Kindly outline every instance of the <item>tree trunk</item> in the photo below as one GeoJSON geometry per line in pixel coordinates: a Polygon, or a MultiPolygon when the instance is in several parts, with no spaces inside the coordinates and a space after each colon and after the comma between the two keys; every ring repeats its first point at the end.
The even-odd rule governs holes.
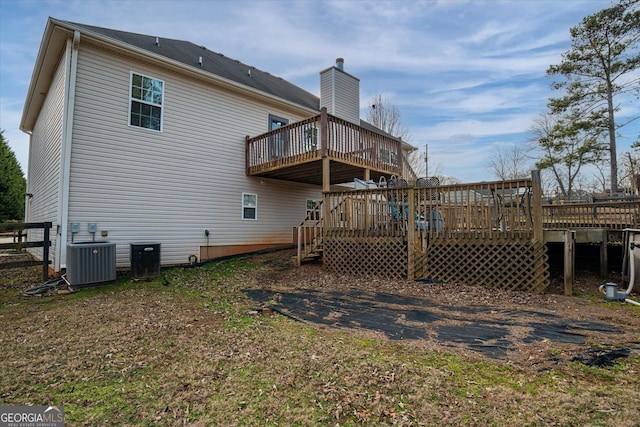
{"type": "Polygon", "coordinates": [[[609,152],[610,150],[610,186],[612,194],[617,193],[618,189],[618,176],[617,157],[616,140],[615,129],[614,112],[612,86],[609,80],[607,82],[607,92],[608,114],[609,152]]]}

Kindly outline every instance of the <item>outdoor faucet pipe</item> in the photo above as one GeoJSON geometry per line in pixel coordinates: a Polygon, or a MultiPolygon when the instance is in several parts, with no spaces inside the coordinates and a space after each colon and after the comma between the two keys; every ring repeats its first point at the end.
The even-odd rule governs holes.
{"type": "Polygon", "coordinates": [[[629,256],[630,274],[629,285],[625,293],[625,298],[624,301],[628,303],[640,306],[640,303],[637,302],[626,297],[630,294],[634,286],[635,279],[635,275],[634,254],[633,254],[636,244],[632,242],[629,249],[629,256]]]}
{"type": "Polygon", "coordinates": [[[606,301],[625,301],[625,302],[640,306],[640,303],[627,298],[633,289],[635,280],[635,263],[634,250],[636,246],[640,247],[634,242],[632,242],[629,247],[629,266],[630,270],[629,275],[629,284],[627,290],[623,292],[618,292],[616,283],[606,283],[598,288],[604,293],[606,301]]]}
{"type": "Polygon", "coordinates": [[[635,278],[635,267],[634,263],[635,259],[634,254],[634,250],[636,246],[635,242],[631,242],[629,248],[629,258],[630,274],[629,285],[625,293],[628,295],[630,294],[634,286],[635,278]]]}

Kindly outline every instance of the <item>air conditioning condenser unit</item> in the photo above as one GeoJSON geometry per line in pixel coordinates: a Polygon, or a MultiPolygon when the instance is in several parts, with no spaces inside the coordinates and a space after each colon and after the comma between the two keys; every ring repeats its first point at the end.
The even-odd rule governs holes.
{"type": "Polygon", "coordinates": [[[81,242],[77,243],[68,243],[67,248],[66,279],[71,286],[76,287],[83,287],[112,282],[116,281],[116,247],[115,243],[105,242],[81,242]]]}

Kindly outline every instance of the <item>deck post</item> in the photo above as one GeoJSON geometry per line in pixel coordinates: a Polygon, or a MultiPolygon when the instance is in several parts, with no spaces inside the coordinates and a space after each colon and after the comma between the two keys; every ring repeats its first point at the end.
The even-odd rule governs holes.
{"type": "Polygon", "coordinates": [[[407,190],[408,196],[407,202],[408,204],[408,218],[406,218],[407,224],[407,280],[414,280],[415,266],[415,242],[416,218],[416,200],[414,187],[407,190]]]}
{"type": "Polygon", "coordinates": [[[322,212],[320,213],[321,217],[320,219],[321,231],[320,229],[322,245],[324,246],[326,240],[328,227],[332,226],[330,215],[331,200],[329,192],[323,192],[322,199],[322,212]]]}
{"type": "Polygon", "coordinates": [[[331,164],[329,157],[324,157],[322,160],[322,191],[325,192],[329,192],[330,190],[330,184],[331,180],[330,175],[330,162],[331,164]]]}
{"type": "Polygon", "coordinates": [[[543,242],[544,238],[543,224],[542,193],[541,176],[539,170],[531,170],[532,182],[532,211],[533,233],[534,240],[538,242],[543,242]]]}
{"type": "Polygon", "coordinates": [[[571,296],[575,279],[575,231],[569,230],[565,230],[564,233],[564,295],[571,296]]]}
{"type": "Polygon", "coordinates": [[[603,279],[607,277],[608,273],[608,234],[607,230],[602,230],[602,239],[600,243],[600,275],[603,279]]]}
{"type": "Polygon", "coordinates": [[[331,224],[330,211],[331,213],[331,206],[329,193],[331,185],[330,168],[330,159],[328,156],[328,148],[329,128],[328,123],[327,108],[324,106],[321,110],[320,121],[320,152],[322,160],[322,190],[323,194],[322,219],[322,243],[326,242],[327,232],[328,229],[331,224]]]}
{"type": "Polygon", "coordinates": [[[303,228],[302,226],[298,226],[297,231],[297,267],[301,267],[302,247],[302,236],[303,228]]]}
{"type": "Polygon", "coordinates": [[[325,158],[328,154],[328,121],[327,108],[323,107],[321,110],[320,121],[320,126],[321,136],[320,140],[321,144],[321,157],[325,158]]]}
{"type": "MultiPolygon", "coordinates": [[[[46,281],[48,280],[49,260],[49,250],[51,245],[50,236],[50,231],[52,227],[52,222],[44,222],[43,225],[44,230],[43,235],[43,280],[46,281]]],[[[22,230],[19,231],[22,232],[22,230]]]]}
{"type": "MultiPolygon", "coordinates": [[[[330,185],[331,181],[330,176],[330,160],[328,156],[328,119],[326,106],[321,109],[320,125],[321,127],[321,146],[322,168],[322,191],[326,192],[330,191],[330,185]]],[[[325,211],[328,215],[328,206],[325,206],[325,211]]]]}
{"type": "Polygon", "coordinates": [[[397,159],[399,174],[397,175],[403,178],[406,179],[409,177],[402,176],[404,171],[403,158],[402,144],[402,140],[399,138],[397,143],[398,145],[397,150],[397,159]]]}
{"type": "Polygon", "coordinates": [[[250,177],[250,156],[249,141],[250,137],[248,136],[249,135],[245,136],[245,174],[250,177]]]}

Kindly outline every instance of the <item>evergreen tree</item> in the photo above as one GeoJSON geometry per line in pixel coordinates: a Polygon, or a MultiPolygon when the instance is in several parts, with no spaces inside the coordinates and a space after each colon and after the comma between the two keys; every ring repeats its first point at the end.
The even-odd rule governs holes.
{"type": "Polygon", "coordinates": [[[22,220],[24,217],[24,210],[26,183],[23,173],[15,156],[4,137],[3,131],[0,131],[0,222],[4,222],[10,220],[22,220]]]}
{"type": "Polygon", "coordinates": [[[552,89],[564,90],[564,95],[558,98],[551,98],[549,105],[551,114],[561,114],[571,111],[571,115],[580,112],[582,122],[593,116],[601,118],[592,122],[594,130],[604,130],[603,134],[608,136],[608,148],[610,156],[610,183],[612,192],[616,192],[618,182],[616,136],[616,129],[624,125],[615,121],[615,114],[618,108],[614,101],[614,97],[631,92],[639,93],[640,80],[634,71],[640,69],[640,52],[637,48],[640,37],[640,0],[623,0],[618,4],[590,16],[585,17],[580,24],[570,29],[571,41],[571,49],[563,54],[562,62],[558,65],[553,65],[546,71],[549,76],[558,75],[564,77],[565,81],[552,84],[552,89]]]}

